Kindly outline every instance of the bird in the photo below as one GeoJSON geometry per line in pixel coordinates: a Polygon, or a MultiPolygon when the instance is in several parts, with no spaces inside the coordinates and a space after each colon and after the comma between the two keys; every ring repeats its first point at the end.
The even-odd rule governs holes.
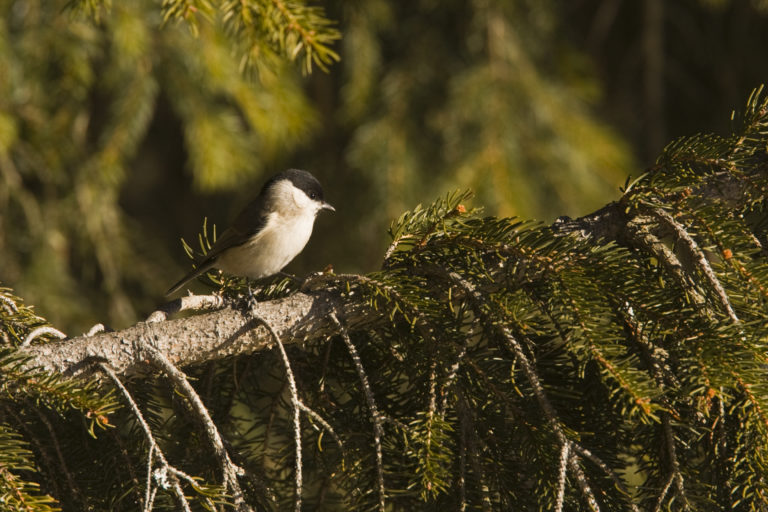
{"type": "Polygon", "coordinates": [[[232,274],[253,279],[265,278],[278,273],[303,250],[311,235],[316,216],[323,210],[335,211],[334,207],[325,201],[322,186],[310,172],[298,169],[290,169],[273,176],[264,184],[260,192],[235,218],[232,224],[215,242],[203,261],[165,292],[169,297],[191,280],[213,268],[232,274]]]}

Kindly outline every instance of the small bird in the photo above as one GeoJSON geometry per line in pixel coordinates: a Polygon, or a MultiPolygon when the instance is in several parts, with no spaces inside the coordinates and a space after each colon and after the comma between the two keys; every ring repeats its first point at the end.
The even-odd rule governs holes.
{"type": "Polygon", "coordinates": [[[290,169],[274,176],[265,183],[258,196],[241,211],[232,224],[216,241],[204,260],[167,291],[166,295],[173,294],[189,281],[212,268],[216,268],[231,274],[256,279],[270,276],[279,272],[296,256],[302,251],[310,237],[316,217],[321,210],[335,211],[334,207],[324,201],[322,187],[316,178],[306,170],[290,169]]]}

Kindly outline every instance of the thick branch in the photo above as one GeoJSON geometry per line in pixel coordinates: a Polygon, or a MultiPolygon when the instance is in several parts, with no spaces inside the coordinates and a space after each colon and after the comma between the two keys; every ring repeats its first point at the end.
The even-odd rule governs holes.
{"type": "MultiPolygon", "coordinates": [[[[184,366],[241,354],[257,352],[272,345],[273,339],[265,327],[249,313],[230,307],[217,311],[160,322],[140,323],[120,331],[73,338],[40,345],[27,346],[19,349],[19,353],[31,357],[28,366],[38,366],[51,372],[85,377],[94,374],[94,362],[107,362],[117,375],[135,374],[146,365],[147,356],[141,346],[146,343],[162,353],[176,366],[184,366]]],[[[268,322],[285,343],[317,339],[336,330],[328,316],[333,311],[340,311],[350,324],[365,323],[366,318],[354,312],[354,305],[350,304],[345,307],[339,299],[329,293],[308,294],[297,293],[288,297],[257,304],[255,308],[261,318],[268,322]]]]}

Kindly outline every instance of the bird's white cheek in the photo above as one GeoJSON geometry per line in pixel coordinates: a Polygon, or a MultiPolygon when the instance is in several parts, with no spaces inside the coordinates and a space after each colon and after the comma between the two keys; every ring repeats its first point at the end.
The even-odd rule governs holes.
{"type": "Polygon", "coordinates": [[[292,198],[295,204],[299,209],[303,210],[309,208],[312,201],[304,192],[297,188],[293,187],[292,190],[292,198]]]}

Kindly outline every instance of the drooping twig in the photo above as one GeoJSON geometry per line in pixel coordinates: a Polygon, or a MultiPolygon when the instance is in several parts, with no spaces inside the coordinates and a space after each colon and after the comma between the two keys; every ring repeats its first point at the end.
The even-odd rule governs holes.
{"type": "MultiPolygon", "coordinates": [[[[457,401],[458,411],[461,418],[463,435],[466,441],[466,450],[469,461],[478,481],[477,483],[481,496],[481,504],[483,512],[490,512],[493,510],[490,498],[490,491],[486,481],[486,474],[480,459],[475,441],[477,436],[477,433],[472,416],[472,410],[461,390],[457,390],[458,399],[457,401]]],[[[466,503],[461,504],[466,508],[466,503]]]]}
{"type": "Polygon", "coordinates": [[[690,297],[694,305],[700,307],[705,304],[705,300],[695,287],[686,274],[682,264],[674,253],[660,240],[651,232],[648,226],[638,220],[628,223],[627,227],[628,235],[633,243],[643,249],[648,251],[655,256],[678,284],[690,297]]]}
{"type": "Polygon", "coordinates": [[[306,413],[311,418],[316,421],[329,433],[336,443],[340,450],[344,448],[341,440],[331,425],[315,411],[309,407],[302,401],[300,399],[299,404],[300,409],[306,413]]]}
{"type": "MultiPolygon", "coordinates": [[[[623,308],[626,324],[632,333],[632,338],[642,347],[642,352],[649,360],[649,367],[658,386],[663,391],[666,386],[666,379],[674,380],[674,374],[667,369],[665,362],[659,359],[658,354],[664,352],[658,349],[642,334],[639,323],[630,305],[626,304],[623,308]]],[[[666,495],[672,484],[677,481],[678,492],[684,501],[684,507],[689,508],[686,500],[682,476],[679,472],[679,466],[676,453],[673,434],[670,423],[670,413],[665,410],[662,414],[662,422],[666,444],[667,452],[670,462],[670,474],[666,484],[659,496],[655,510],[660,510],[666,495]]]]}
{"type": "Polygon", "coordinates": [[[674,480],[679,498],[683,501],[684,510],[689,510],[690,508],[687,498],[684,483],[683,475],[681,473],[676,451],[674,436],[670,422],[670,417],[669,413],[664,413],[662,417],[662,424],[666,441],[667,454],[670,459],[670,473],[674,476],[674,480]]]}
{"type": "MultiPolygon", "coordinates": [[[[100,363],[99,367],[110,379],[123,396],[131,409],[134,417],[141,427],[146,437],[150,447],[148,458],[148,468],[152,465],[152,458],[153,452],[157,452],[157,456],[161,463],[161,467],[167,470],[170,466],[164,454],[157,444],[153,434],[140,409],[129,392],[112,369],[105,364],[100,363]]],[[[177,504],[186,512],[191,512],[190,506],[178,481],[173,475],[169,484],[176,498],[177,504]]],[[[146,499],[144,510],[149,510],[145,507],[151,506],[151,499],[146,499]]],[[[149,478],[146,486],[149,488],[151,483],[149,478]]]]}
{"type": "Polygon", "coordinates": [[[302,403],[298,396],[298,392],[294,376],[287,353],[279,337],[270,324],[257,315],[255,308],[251,308],[251,313],[256,320],[266,327],[272,337],[280,352],[285,367],[294,415],[293,419],[294,425],[295,457],[295,495],[294,508],[295,512],[301,512],[303,479],[302,466],[302,456],[301,435],[300,412],[302,403]]]}
{"type": "MultiPolygon", "coordinates": [[[[49,480],[52,485],[53,496],[62,496],[64,495],[59,484],[63,484],[56,477],[53,470],[56,466],[56,464],[39,436],[32,432],[28,420],[22,418],[15,409],[5,405],[0,406],[3,413],[11,417],[15,421],[15,425],[36,448],[42,460],[40,466],[41,470],[47,471],[49,475],[49,480]]],[[[5,416],[2,420],[6,421],[5,416]]]]}
{"type": "Polygon", "coordinates": [[[459,507],[459,512],[466,512],[467,507],[466,496],[466,476],[467,438],[468,422],[466,413],[462,408],[460,411],[460,425],[461,433],[459,447],[459,496],[460,500],[459,507]]]}
{"type": "Polygon", "coordinates": [[[238,480],[238,475],[243,475],[244,471],[232,462],[226,450],[222,439],[207,409],[197,393],[189,382],[185,374],[176,368],[163,354],[146,343],[140,340],[141,347],[151,362],[167,374],[170,379],[177,385],[189,401],[198,417],[203,424],[204,430],[207,435],[221,466],[225,487],[231,491],[236,510],[245,512],[253,510],[245,501],[244,496],[238,480]]]}
{"type": "Polygon", "coordinates": [[[376,453],[378,489],[379,499],[379,510],[382,512],[386,509],[382,446],[381,441],[383,434],[383,428],[373,393],[359,355],[346,330],[337,317],[335,313],[331,313],[330,318],[336,324],[349,352],[354,364],[365,395],[368,406],[370,411],[374,429],[374,444],[376,453]]]}
{"type": "MultiPolygon", "coordinates": [[[[606,475],[612,479],[617,489],[621,491],[624,495],[629,497],[630,493],[620,476],[602,460],[586,448],[575,442],[571,442],[570,445],[571,451],[576,453],[593,463],[603,471],[606,475]]],[[[639,512],[639,510],[634,503],[629,503],[630,509],[634,512],[639,512]]]]}
{"type": "Polygon", "coordinates": [[[569,466],[572,472],[575,476],[578,484],[590,508],[594,512],[600,512],[600,509],[596,499],[582,470],[575,455],[572,455],[569,459],[569,466]]]}
{"type": "Polygon", "coordinates": [[[666,496],[674,481],[676,477],[675,473],[670,472],[666,483],[658,497],[656,505],[653,512],[660,512],[666,496]]]}
{"type": "MultiPolygon", "coordinates": [[[[484,320],[490,329],[495,329],[505,340],[507,344],[512,350],[519,361],[539,405],[561,446],[570,443],[559,422],[557,413],[545,393],[543,387],[535,370],[524,351],[521,345],[508,329],[502,324],[492,322],[486,318],[486,313],[478,306],[484,302],[473,285],[456,272],[450,272],[448,276],[466,292],[470,297],[477,315],[484,320]]],[[[574,455],[569,456],[569,467],[573,473],[587,501],[594,512],[600,511],[597,502],[589,486],[585,476],[574,455]]]]}
{"type": "Polygon", "coordinates": [[[555,512],[562,512],[565,493],[566,482],[568,462],[570,458],[570,450],[571,444],[567,442],[562,445],[559,465],[558,486],[558,490],[556,498],[555,512]]]}
{"type": "Polygon", "coordinates": [[[668,227],[672,229],[678,239],[682,240],[690,254],[694,259],[709,284],[713,289],[721,304],[732,321],[737,323],[739,320],[731,304],[727,294],[711,266],[706,256],[693,238],[682,225],[675,220],[669,213],[660,208],[654,208],[652,211],[654,216],[660,220],[668,227]]]}
{"type": "Polygon", "coordinates": [[[154,500],[152,493],[153,489],[151,485],[152,478],[153,458],[154,453],[155,449],[155,443],[150,443],[147,459],[146,476],[146,480],[147,484],[145,488],[144,511],[147,512],[151,511],[151,505],[154,500]]]}

